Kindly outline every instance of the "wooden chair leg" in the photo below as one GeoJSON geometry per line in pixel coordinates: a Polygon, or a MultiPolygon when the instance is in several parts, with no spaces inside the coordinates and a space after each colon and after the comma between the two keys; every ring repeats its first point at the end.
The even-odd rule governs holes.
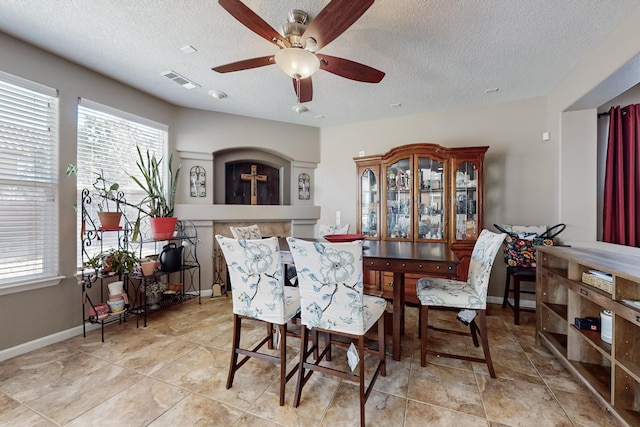
{"type": "Polygon", "coordinates": [[[514,276],[514,307],[513,305],[514,313],[514,324],[519,326],[520,322],[520,286],[521,278],[518,276],[514,276]]]}
{"type": "Polygon", "coordinates": [[[359,372],[360,414],[360,421],[361,427],[365,427],[365,408],[366,400],[365,377],[365,360],[364,339],[364,335],[360,335],[358,341],[359,368],[359,372]]]}
{"type": "Polygon", "coordinates": [[[421,367],[426,367],[427,344],[428,326],[428,306],[424,305],[421,305],[419,315],[419,322],[421,322],[421,328],[420,332],[421,336],[421,350],[420,361],[421,367]]]}
{"type": "Polygon", "coordinates": [[[478,310],[479,329],[481,336],[483,350],[485,359],[491,378],[496,378],[496,376],[492,362],[489,346],[487,333],[486,314],[486,310],[478,310]]]}
{"type": "Polygon", "coordinates": [[[510,271],[507,267],[506,274],[506,281],[504,295],[502,304],[502,308],[506,308],[508,302],[508,298],[510,290],[510,288],[511,276],[510,271]]]}
{"type": "Polygon", "coordinates": [[[274,347],[274,342],[273,338],[274,334],[273,333],[273,329],[274,325],[271,323],[266,323],[267,331],[267,335],[269,338],[268,344],[268,349],[273,349],[274,347]]]}
{"type": "Polygon", "coordinates": [[[478,334],[478,328],[475,322],[471,322],[469,325],[470,327],[470,331],[473,343],[475,347],[479,347],[478,334]]]}
{"type": "Polygon", "coordinates": [[[301,392],[304,382],[305,373],[304,364],[305,364],[309,338],[309,332],[305,325],[302,323],[300,334],[300,349],[299,358],[298,377],[296,385],[296,390],[294,398],[293,407],[297,408],[299,405],[301,397],[301,392]]]}
{"type": "Polygon", "coordinates": [[[237,350],[240,344],[241,326],[241,319],[238,315],[234,314],[233,317],[233,335],[232,352],[230,364],[226,386],[226,390],[227,389],[231,388],[233,383],[234,378],[237,367],[238,355],[237,350]]]}
{"type": "Polygon", "coordinates": [[[380,375],[384,377],[386,374],[386,357],[385,336],[385,332],[384,323],[385,325],[384,314],[378,321],[378,340],[379,358],[381,365],[381,370],[380,375]]]}
{"type": "Polygon", "coordinates": [[[280,403],[279,401],[280,406],[284,406],[285,400],[285,391],[287,379],[287,374],[286,345],[287,327],[286,323],[281,325],[278,325],[278,329],[280,333],[280,343],[279,341],[280,349],[280,403]]]}

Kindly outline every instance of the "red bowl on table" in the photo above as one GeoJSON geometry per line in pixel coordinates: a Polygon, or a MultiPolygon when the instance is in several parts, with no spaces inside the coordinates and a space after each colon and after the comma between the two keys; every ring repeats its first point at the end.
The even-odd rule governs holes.
{"type": "Polygon", "coordinates": [[[323,238],[330,242],[350,242],[359,240],[363,240],[365,239],[365,235],[361,234],[329,234],[331,235],[327,235],[323,236],[323,238]]]}

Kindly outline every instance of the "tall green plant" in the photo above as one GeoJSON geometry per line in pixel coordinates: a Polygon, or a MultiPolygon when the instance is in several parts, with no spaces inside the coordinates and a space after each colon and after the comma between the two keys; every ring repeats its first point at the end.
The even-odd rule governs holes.
{"type": "Polygon", "coordinates": [[[144,156],[139,146],[137,146],[138,159],[136,164],[143,178],[141,179],[133,175],[129,175],[133,180],[146,194],[145,198],[136,207],[139,213],[135,225],[133,238],[135,241],[139,233],[140,221],[142,216],[156,217],[174,217],[175,198],[181,166],[179,164],[174,173],[173,170],[173,156],[170,155],[168,163],[168,186],[166,186],[162,178],[162,171],[161,166],[163,158],[158,159],[147,150],[144,156]]]}

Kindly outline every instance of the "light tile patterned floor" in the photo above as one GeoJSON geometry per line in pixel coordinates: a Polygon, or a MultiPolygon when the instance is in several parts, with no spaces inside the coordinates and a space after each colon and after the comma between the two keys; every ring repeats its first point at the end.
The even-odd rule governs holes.
{"type": "MultiPolygon", "coordinates": [[[[0,426],[87,426],[91,425],[142,426],[359,426],[357,387],[352,383],[315,373],[303,391],[301,406],[291,407],[296,377],[287,384],[286,406],[278,406],[278,370],[276,365],[253,359],[238,372],[232,389],[226,390],[225,385],[230,355],[231,329],[231,300],[222,298],[212,300],[204,298],[199,306],[196,299],[150,316],[147,328],[136,328],[135,318],[123,325],[108,325],[103,344],[98,330],[0,363],[0,426]]],[[[419,365],[419,342],[416,338],[417,308],[407,308],[406,331],[402,345],[402,360],[395,362],[388,356],[387,377],[380,377],[366,406],[367,426],[599,426],[618,425],[614,419],[597,405],[590,393],[570,375],[550,353],[534,344],[534,315],[522,313],[522,326],[514,326],[512,311],[491,305],[488,319],[491,348],[498,379],[490,379],[485,365],[440,358],[429,358],[427,368],[419,365]]],[[[440,349],[477,353],[470,340],[463,341],[450,335],[432,332],[429,341],[440,349]]],[[[444,327],[464,328],[451,312],[432,312],[429,320],[444,327]]],[[[290,337],[288,344],[290,363],[296,363],[299,340],[290,337]]],[[[249,341],[263,332],[263,325],[249,329],[245,336],[249,341]]],[[[333,356],[336,364],[344,363],[344,351],[336,349],[333,356]]]]}

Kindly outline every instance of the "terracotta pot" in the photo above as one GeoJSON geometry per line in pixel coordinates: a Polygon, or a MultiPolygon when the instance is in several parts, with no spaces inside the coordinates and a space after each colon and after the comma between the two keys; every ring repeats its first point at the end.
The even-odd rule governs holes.
{"type": "Polygon", "coordinates": [[[155,261],[146,261],[148,262],[143,262],[140,264],[142,272],[144,276],[149,276],[153,275],[155,268],[155,261]]]}
{"type": "Polygon", "coordinates": [[[175,231],[176,223],[178,218],[172,217],[160,217],[156,218],[150,218],[150,222],[151,228],[152,238],[156,240],[167,240],[173,238],[175,231]]]}
{"type": "Polygon", "coordinates": [[[119,226],[122,213],[120,212],[98,212],[98,216],[101,224],[101,229],[109,230],[110,229],[118,229],[121,227],[119,226]]]}

